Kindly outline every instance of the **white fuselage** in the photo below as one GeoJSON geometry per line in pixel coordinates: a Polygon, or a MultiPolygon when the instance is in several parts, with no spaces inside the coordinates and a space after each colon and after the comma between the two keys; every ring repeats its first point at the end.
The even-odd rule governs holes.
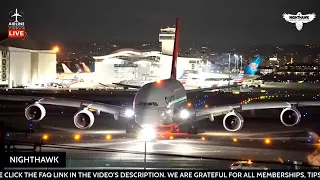
{"type": "Polygon", "coordinates": [[[226,86],[235,84],[233,79],[225,78],[216,78],[204,77],[194,76],[190,76],[187,80],[185,85],[187,86],[201,88],[208,88],[213,87],[226,86]]]}
{"type": "Polygon", "coordinates": [[[179,120],[179,118],[175,118],[177,113],[181,109],[186,107],[186,102],[187,98],[185,89],[181,82],[177,80],[173,79],[168,79],[158,82],[154,82],[146,84],[136,93],[133,104],[133,108],[135,112],[135,119],[138,124],[143,125],[151,125],[156,126],[162,124],[172,124],[179,120]]]}

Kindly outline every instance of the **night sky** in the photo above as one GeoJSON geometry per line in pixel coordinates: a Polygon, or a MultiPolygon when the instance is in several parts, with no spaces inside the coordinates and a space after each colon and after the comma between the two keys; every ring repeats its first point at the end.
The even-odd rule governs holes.
{"type": "Polygon", "coordinates": [[[158,34],[160,26],[174,25],[176,16],[181,17],[181,40],[192,42],[207,42],[214,45],[235,45],[240,46],[244,45],[277,44],[288,44],[292,43],[297,44],[320,43],[320,0],[50,0],[1,0],[0,13],[0,32],[7,33],[9,15],[9,11],[17,9],[24,12],[27,33],[34,39],[47,41],[66,42],[78,42],[112,40],[129,41],[158,41],[158,34]],[[317,16],[312,22],[305,24],[301,32],[297,31],[294,24],[286,22],[282,17],[283,12],[295,14],[300,11],[304,14],[315,12],[317,16]]]}

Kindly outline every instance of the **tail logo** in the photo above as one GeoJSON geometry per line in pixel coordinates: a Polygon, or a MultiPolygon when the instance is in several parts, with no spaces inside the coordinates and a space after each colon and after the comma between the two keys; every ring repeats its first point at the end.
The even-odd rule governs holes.
{"type": "Polygon", "coordinates": [[[258,66],[259,65],[255,63],[251,63],[250,66],[250,67],[252,71],[256,71],[258,66]]]}

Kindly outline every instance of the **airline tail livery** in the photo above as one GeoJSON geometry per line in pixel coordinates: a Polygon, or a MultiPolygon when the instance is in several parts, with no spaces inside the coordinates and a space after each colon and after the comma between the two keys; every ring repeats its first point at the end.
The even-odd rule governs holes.
{"type": "Polygon", "coordinates": [[[255,75],[258,70],[259,65],[260,66],[262,59],[262,58],[263,57],[259,56],[255,58],[249,65],[245,67],[245,69],[244,73],[250,75],[255,75]]]}

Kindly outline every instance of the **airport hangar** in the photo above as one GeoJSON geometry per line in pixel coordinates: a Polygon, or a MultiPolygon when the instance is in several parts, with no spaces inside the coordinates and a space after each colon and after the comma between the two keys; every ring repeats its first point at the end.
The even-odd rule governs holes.
{"type": "Polygon", "coordinates": [[[40,47],[37,43],[33,41],[27,36],[23,39],[12,39],[8,38],[0,42],[0,58],[1,62],[0,71],[1,77],[0,82],[0,86],[5,87],[11,88],[16,87],[27,86],[33,83],[40,81],[47,81],[51,80],[56,79],[56,53],[52,50],[44,49],[40,47]]]}
{"type": "MultiPolygon", "coordinates": [[[[100,56],[94,56],[95,62],[95,81],[100,83],[109,84],[123,80],[136,79],[165,79],[170,77],[171,68],[172,64],[172,58],[174,43],[175,32],[175,28],[166,28],[164,29],[160,29],[159,37],[159,41],[161,44],[161,51],[143,51],[132,49],[127,48],[118,50],[108,55],[100,56]]],[[[178,57],[177,60],[177,77],[181,76],[184,70],[195,70],[202,59],[198,58],[178,57]]]]}

